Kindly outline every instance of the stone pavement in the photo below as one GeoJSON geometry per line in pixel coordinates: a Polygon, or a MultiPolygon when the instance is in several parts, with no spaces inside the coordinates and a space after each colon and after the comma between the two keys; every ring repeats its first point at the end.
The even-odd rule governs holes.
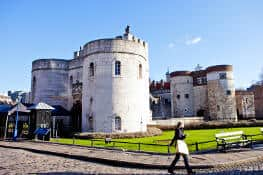
{"type": "MultiPolygon", "coordinates": [[[[39,153],[58,156],[78,160],[83,160],[91,162],[101,163],[107,165],[122,167],[133,167],[147,169],[167,169],[174,157],[174,155],[161,155],[145,153],[127,152],[118,150],[100,149],[88,147],[79,146],[75,145],[66,145],[51,143],[33,142],[29,141],[15,142],[8,142],[0,141],[0,147],[5,148],[9,148],[22,150],[29,151],[35,153],[39,153]]],[[[217,153],[195,154],[190,155],[190,165],[195,169],[199,169],[216,168],[242,165],[242,164],[246,163],[259,161],[263,160],[263,147],[258,147],[253,149],[247,148],[243,148],[239,150],[233,150],[229,152],[225,153],[217,153]]],[[[180,160],[177,166],[177,169],[184,168],[183,162],[184,161],[180,160]]]]}

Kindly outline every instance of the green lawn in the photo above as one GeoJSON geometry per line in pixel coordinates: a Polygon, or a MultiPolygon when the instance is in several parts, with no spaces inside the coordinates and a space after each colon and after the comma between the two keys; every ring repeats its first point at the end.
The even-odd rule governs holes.
{"type": "MultiPolygon", "coordinates": [[[[113,147],[128,150],[138,150],[139,146],[138,144],[131,144],[133,143],[137,143],[154,144],[169,145],[169,140],[173,139],[174,131],[163,131],[163,134],[161,136],[147,137],[141,138],[117,139],[113,139],[114,141],[127,142],[131,143],[115,143],[105,144],[104,140],[96,141],[93,142],[93,146],[102,147],[113,147]]],[[[249,127],[245,128],[236,128],[212,129],[190,130],[185,130],[186,137],[186,141],[189,146],[190,151],[195,151],[195,145],[191,146],[189,145],[198,142],[202,142],[215,140],[215,134],[217,133],[233,131],[238,131],[242,130],[246,135],[260,134],[259,127],[249,127]]],[[[166,146],[156,146],[146,145],[140,144],[140,150],[145,151],[167,153],[168,147],[166,146]]],[[[211,149],[216,148],[216,142],[210,142],[212,143],[200,144],[198,146],[200,150],[211,149]]],[[[51,142],[56,142],[68,144],[72,144],[74,139],[62,138],[59,139],[52,139],[51,142]]],[[[87,146],[91,146],[91,141],[84,139],[76,139],[75,144],[87,146]]],[[[254,137],[252,139],[263,140],[263,135],[254,137]]],[[[171,147],[171,152],[175,151],[174,147],[171,147]]]]}

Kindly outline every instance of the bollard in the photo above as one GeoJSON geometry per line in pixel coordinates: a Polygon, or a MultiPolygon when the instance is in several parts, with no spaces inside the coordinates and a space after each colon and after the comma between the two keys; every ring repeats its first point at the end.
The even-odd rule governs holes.
{"type": "Polygon", "coordinates": [[[198,142],[195,143],[196,149],[196,151],[199,151],[198,144],[198,142]]]}
{"type": "Polygon", "coordinates": [[[75,136],[73,136],[73,146],[75,143],[75,136]]]}
{"type": "Polygon", "coordinates": [[[91,140],[91,147],[93,147],[93,140],[91,140]]]}
{"type": "Polygon", "coordinates": [[[170,154],[170,145],[168,145],[168,154],[170,154]]]}
{"type": "Polygon", "coordinates": [[[138,150],[141,151],[141,143],[138,143],[138,150]]]}

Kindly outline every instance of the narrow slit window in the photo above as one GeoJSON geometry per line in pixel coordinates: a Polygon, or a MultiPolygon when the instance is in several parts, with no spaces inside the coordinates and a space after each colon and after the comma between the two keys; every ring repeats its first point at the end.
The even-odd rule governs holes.
{"type": "Polygon", "coordinates": [[[90,71],[90,76],[94,76],[95,72],[94,65],[93,61],[91,64],[90,62],[90,69],[89,67],[90,71]]]}
{"type": "Polygon", "coordinates": [[[143,65],[139,64],[139,79],[142,79],[142,66],[143,65]]]}
{"type": "Polygon", "coordinates": [[[121,62],[120,61],[116,61],[115,64],[115,75],[121,75],[121,62]]]}

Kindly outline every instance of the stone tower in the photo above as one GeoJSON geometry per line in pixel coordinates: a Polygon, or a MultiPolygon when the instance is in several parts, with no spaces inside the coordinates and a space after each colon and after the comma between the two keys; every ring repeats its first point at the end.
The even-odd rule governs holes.
{"type": "Polygon", "coordinates": [[[187,71],[175,71],[170,74],[171,86],[171,90],[172,98],[171,96],[172,108],[172,116],[176,117],[176,116],[180,117],[189,116],[193,116],[193,99],[194,101],[193,94],[193,79],[191,75],[191,72],[187,71]]]}
{"type": "Polygon", "coordinates": [[[84,45],[82,52],[80,56],[84,57],[83,68],[83,79],[82,102],[82,131],[109,132],[131,132],[146,131],[147,127],[146,126],[150,118],[149,103],[149,75],[148,52],[148,47],[146,42],[137,38],[131,34],[129,29],[126,28],[124,35],[109,39],[101,39],[89,42],[84,45]]]}
{"type": "Polygon", "coordinates": [[[68,82],[67,84],[68,76],[68,65],[69,61],[68,60],[56,59],[51,58],[49,59],[40,59],[33,61],[32,66],[32,78],[31,82],[32,102],[35,104],[41,102],[41,101],[49,104],[50,105],[60,105],[64,107],[65,108],[67,108],[68,100],[68,82]]]}
{"type": "Polygon", "coordinates": [[[215,120],[232,120],[236,121],[237,119],[236,107],[235,92],[233,74],[231,65],[218,65],[214,66],[211,66],[206,69],[207,73],[207,79],[208,101],[208,106],[210,119],[215,120]]]}

